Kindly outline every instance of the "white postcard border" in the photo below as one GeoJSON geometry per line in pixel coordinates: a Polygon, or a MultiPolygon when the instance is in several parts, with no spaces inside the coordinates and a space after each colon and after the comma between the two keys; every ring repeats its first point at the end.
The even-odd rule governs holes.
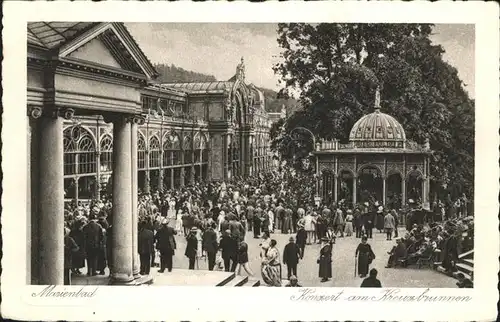
{"type": "MultiPolygon", "coordinates": [[[[489,320],[496,317],[498,257],[499,252],[498,213],[499,169],[498,165],[499,89],[498,63],[499,51],[498,6],[490,3],[414,2],[410,3],[392,2],[238,3],[92,2],[4,2],[3,57],[3,139],[2,164],[4,175],[2,200],[3,212],[2,221],[3,233],[2,315],[13,319],[70,320],[248,320],[449,320],[489,320]],[[26,261],[30,245],[25,245],[27,208],[25,202],[27,193],[26,94],[26,21],[59,21],[226,22],[398,22],[473,23],[476,29],[476,121],[475,186],[475,289],[431,289],[432,295],[469,296],[473,299],[465,302],[381,301],[339,301],[291,300],[292,296],[298,296],[298,290],[282,288],[128,287],[98,287],[92,298],[60,298],[56,299],[33,295],[42,292],[43,286],[27,286],[26,261]]],[[[358,296],[381,296],[382,290],[351,288],[316,288],[314,293],[332,297],[340,291],[358,296]]],[[[399,289],[400,295],[417,296],[426,289],[399,289]]],[[[65,287],[77,291],[82,287],[65,287]]]]}

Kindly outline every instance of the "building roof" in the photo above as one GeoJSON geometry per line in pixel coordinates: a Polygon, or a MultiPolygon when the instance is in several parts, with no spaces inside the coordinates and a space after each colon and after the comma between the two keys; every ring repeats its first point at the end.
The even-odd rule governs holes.
{"type": "Polygon", "coordinates": [[[165,83],[158,85],[160,86],[185,91],[189,93],[198,92],[224,91],[230,91],[234,84],[234,82],[226,81],[215,81],[211,82],[203,82],[181,83],[165,83]]]}
{"type": "Polygon", "coordinates": [[[389,115],[381,112],[378,108],[374,112],[364,116],[357,121],[352,128],[349,137],[350,141],[405,141],[406,139],[405,132],[401,124],[396,119],[389,115]]]}
{"type": "Polygon", "coordinates": [[[433,152],[429,150],[419,150],[403,148],[347,148],[345,149],[328,149],[317,151],[313,151],[314,154],[322,155],[323,154],[376,154],[380,153],[381,154],[430,154],[433,152]]]}
{"type": "Polygon", "coordinates": [[[92,22],[28,22],[28,43],[34,44],[45,48],[50,49],[57,47],[73,39],[78,35],[100,23],[92,22]]]}

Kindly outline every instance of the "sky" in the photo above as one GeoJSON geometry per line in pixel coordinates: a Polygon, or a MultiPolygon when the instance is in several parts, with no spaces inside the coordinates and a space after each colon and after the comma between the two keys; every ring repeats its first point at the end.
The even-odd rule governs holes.
{"type": "MultiPolygon", "coordinates": [[[[164,63],[177,66],[192,71],[213,75],[219,80],[226,80],[233,76],[242,56],[244,57],[247,81],[256,85],[275,90],[280,89],[279,77],[274,74],[272,66],[280,61],[279,57],[281,50],[277,42],[277,24],[265,23],[149,23],[125,23],[128,29],[150,60],[154,63],[164,63]]],[[[454,24],[439,24],[434,26],[432,38],[433,43],[442,45],[445,50],[444,59],[458,70],[459,76],[465,84],[470,96],[474,97],[474,83],[475,69],[474,52],[475,36],[474,25],[454,24]]]]}

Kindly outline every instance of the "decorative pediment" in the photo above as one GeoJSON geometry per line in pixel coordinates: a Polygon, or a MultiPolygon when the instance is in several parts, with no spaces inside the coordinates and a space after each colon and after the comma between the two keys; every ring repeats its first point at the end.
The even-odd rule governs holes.
{"type": "Polygon", "coordinates": [[[122,23],[101,23],[68,42],[63,44],[59,49],[59,57],[72,60],[90,63],[93,65],[100,65],[144,75],[145,79],[154,79],[158,75],[154,68],[122,23]]]}
{"type": "Polygon", "coordinates": [[[102,40],[97,37],[69,54],[68,57],[79,60],[82,60],[104,65],[111,67],[122,69],[127,69],[127,66],[123,66],[111,53],[107,47],[102,40]]]}

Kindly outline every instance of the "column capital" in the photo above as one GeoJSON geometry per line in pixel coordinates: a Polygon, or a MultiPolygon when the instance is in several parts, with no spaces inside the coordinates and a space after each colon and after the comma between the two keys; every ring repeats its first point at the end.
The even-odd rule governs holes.
{"type": "Polygon", "coordinates": [[[111,123],[119,121],[125,122],[133,124],[142,125],[145,123],[145,116],[138,114],[137,115],[133,114],[110,113],[109,113],[104,113],[103,116],[103,121],[107,123],[111,123]]]}
{"type": "Polygon", "coordinates": [[[61,117],[67,120],[71,120],[74,116],[75,110],[71,108],[44,108],[37,106],[28,106],[27,113],[28,116],[34,119],[37,119],[41,117],[56,118],[61,117]]]}

